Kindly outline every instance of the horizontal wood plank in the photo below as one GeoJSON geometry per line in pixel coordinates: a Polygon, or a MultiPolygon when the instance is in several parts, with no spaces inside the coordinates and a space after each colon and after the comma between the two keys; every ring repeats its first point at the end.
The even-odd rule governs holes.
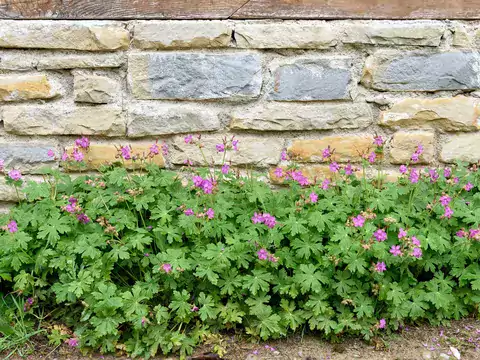
{"type": "Polygon", "coordinates": [[[223,19],[231,18],[238,19],[338,19],[342,18],[365,19],[480,19],[480,0],[321,0],[159,0],[0,0],[0,18],[45,19],[223,19]]]}

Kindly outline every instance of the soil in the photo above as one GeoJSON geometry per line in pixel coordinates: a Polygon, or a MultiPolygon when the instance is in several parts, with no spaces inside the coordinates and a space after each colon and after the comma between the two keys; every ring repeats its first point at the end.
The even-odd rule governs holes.
{"type": "MultiPolygon", "coordinates": [[[[282,340],[257,343],[252,343],[236,337],[225,337],[222,345],[227,351],[222,359],[241,360],[282,359],[289,360],[351,360],[355,359],[376,360],[390,360],[457,359],[454,353],[457,349],[463,360],[480,360],[480,320],[469,319],[454,321],[447,327],[435,327],[427,326],[407,327],[394,334],[379,336],[368,343],[358,339],[347,339],[341,343],[334,344],[313,336],[306,336],[294,335],[282,340]]],[[[43,344],[37,343],[33,354],[22,358],[30,360],[84,360],[91,359],[114,360],[126,360],[128,357],[93,354],[84,357],[76,350],[63,345],[54,350],[43,344]]],[[[220,359],[217,355],[212,353],[212,346],[204,345],[189,360],[211,360],[220,359]]],[[[17,360],[21,358],[16,356],[8,358],[17,360]]],[[[5,355],[0,354],[0,358],[6,359],[5,355]]],[[[169,356],[169,360],[177,359],[169,356]]]]}

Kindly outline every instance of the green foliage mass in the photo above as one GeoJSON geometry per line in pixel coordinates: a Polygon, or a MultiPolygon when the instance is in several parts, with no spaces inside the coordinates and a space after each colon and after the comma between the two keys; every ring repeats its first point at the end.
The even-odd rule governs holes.
{"type": "MultiPolygon", "coordinates": [[[[201,187],[192,185],[192,172],[178,174],[149,164],[144,171],[128,172],[122,167],[104,167],[100,175],[71,177],[55,170],[45,171],[46,183],[29,182],[24,191],[25,199],[1,219],[1,226],[15,220],[19,231],[11,232],[5,227],[0,236],[0,292],[17,294],[35,300],[28,313],[39,310],[71,328],[82,347],[110,352],[122,347],[133,356],[149,357],[159,353],[179,352],[183,357],[188,354],[211,333],[240,330],[262,339],[279,338],[295,331],[317,331],[331,338],[353,333],[368,339],[380,331],[392,331],[405,324],[426,321],[437,324],[476,312],[480,301],[480,240],[475,231],[480,225],[480,174],[459,164],[448,179],[441,175],[434,183],[424,170],[418,183],[410,183],[408,174],[391,183],[361,179],[340,170],[326,190],[319,183],[301,187],[296,181],[287,181],[288,186],[274,189],[251,176],[243,177],[231,172],[226,176],[215,170],[212,193],[205,193],[201,187]],[[251,221],[255,213],[275,216],[274,227],[251,221]],[[451,197],[452,218],[445,217],[445,206],[439,202],[443,194],[451,197]],[[388,234],[386,241],[377,241],[374,232],[381,228],[388,234]],[[413,256],[413,236],[420,242],[421,256],[413,256]],[[362,226],[354,226],[352,218],[360,216],[365,220],[362,226]],[[401,256],[390,254],[391,246],[400,246],[401,256]],[[386,271],[376,271],[378,263],[385,263],[386,271]],[[474,186],[469,192],[463,188],[468,182],[474,186]],[[79,221],[79,213],[87,215],[87,220],[79,221]],[[408,235],[399,238],[400,229],[404,229],[408,235]],[[386,329],[378,324],[385,318],[386,329]],[[69,213],[68,204],[76,206],[69,213]],[[310,197],[314,191],[318,199],[310,197]]],[[[196,170],[204,179],[210,177],[212,169],[196,170]]]]}

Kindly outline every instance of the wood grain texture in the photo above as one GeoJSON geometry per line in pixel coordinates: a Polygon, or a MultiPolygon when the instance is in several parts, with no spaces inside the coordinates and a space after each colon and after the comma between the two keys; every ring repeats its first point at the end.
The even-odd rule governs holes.
{"type": "Polygon", "coordinates": [[[230,17],[239,19],[252,18],[313,19],[337,19],[341,18],[364,19],[444,19],[480,19],[480,0],[362,0],[251,0],[230,17]]]}
{"type": "Polygon", "coordinates": [[[205,19],[317,19],[338,19],[342,18],[367,19],[480,19],[480,0],[323,0],[0,0],[0,18],[47,19],[205,19]]]}
{"type": "Polygon", "coordinates": [[[162,19],[226,19],[245,4],[246,0],[0,0],[0,18],[61,19],[139,19],[143,18],[162,19]]]}

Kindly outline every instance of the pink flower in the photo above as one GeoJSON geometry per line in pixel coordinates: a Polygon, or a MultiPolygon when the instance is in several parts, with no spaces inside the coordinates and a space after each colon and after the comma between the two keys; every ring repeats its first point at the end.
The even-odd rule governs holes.
{"type": "Polygon", "coordinates": [[[335,172],[334,173],[339,171],[340,167],[336,162],[332,162],[329,166],[331,172],[335,172]]]}
{"type": "Polygon", "coordinates": [[[232,140],[232,146],[234,150],[234,151],[238,151],[238,146],[239,140],[232,140]]]}
{"type": "Polygon", "coordinates": [[[443,217],[449,219],[451,218],[454,212],[453,211],[449,206],[445,206],[445,211],[443,217]]]}
{"type": "Polygon", "coordinates": [[[412,243],[416,246],[420,247],[421,245],[420,241],[414,236],[412,236],[411,241],[412,239],[412,243]]]}
{"type": "Polygon", "coordinates": [[[282,150],[281,155],[281,161],[284,161],[288,160],[288,156],[286,151],[284,150],[282,150]]]}
{"type": "Polygon", "coordinates": [[[78,339],[74,338],[71,338],[67,340],[66,339],[66,343],[71,347],[77,347],[79,344],[78,339]]]}
{"type": "Polygon", "coordinates": [[[188,166],[192,166],[193,165],[192,161],[188,160],[190,159],[185,159],[184,162],[184,164],[188,166]]]}
{"type": "Polygon", "coordinates": [[[464,230],[460,230],[458,231],[457,231],[456,235],[457,237],[464,238],[467,234],[464,230]]]}
{"type": "Polygon", "coordinates": [[[227,174],[228,174],[230,166],[229,164],[224,164],[221,169],[221,172],[226,175],[227,174]]]}
{"type": "Polygon", "coordinates": [[[371,152],[369,155],[368,160],[370,164],[373,164],[374,163],[376,159],[376,155],[375,152],[371,152]]]}
{"type": "Polygon", "coordinates": [[[201,186],[205,194],[211,194],[213,191],[214,184],[212,180],[206,179],[204,179],[201,186]]]}
{"type": "Polygon", "coordinates": [[[258,213],[254,212],[254,216],[251,219],[253,224],[262,223],[263,223],[264,219],[263,220],[263,215],[260,213],[258,213]]]}
{"type": "Polygon", "coordinates": [[[3,171],[4,169],[4,160],[0,159],[0,171],[3,171]]]}
{"type": "Polygon", "coordinates": [[[289,174],[290,176],[293,180],[298,182],[301,186],[305,186],[309,185],[309,181],[308,178],[305,177],[301,171],[291,171],[289,174]]]}
{"type": "Polygon", "coordinates": [[[453,180],[455,184],[458,184],[459,182],[459,178],[458,177],[454,177],[453,180]]]}
{"type": "Polygon", "coordinates": [[[193,136],[191,135],[187,135],[184,139],[185,143],[188,144],[192,142],[193,138],[193,136]]]}
{"type": "Polygon", "coordinates": [[[445,168],[444,169],[444,176],[445,178],[449,178],[451,175],[451,168],[447,168],[449,167],[445,168]]]}
{"type": "Polygon", "coordinates": [[[265,226],[266,224],[270,229],[275,227],[276,223],[276,218],[268,213],[264,213],[263,215],[263,219],[265,226]]]}
{"type": "Polygon", "coordinates": [[[440,202],[443,206],[447,206],[451,201],[451,197],[450,197],[447,195],[442,195],[444,196],[440,197],[440,202]]]}
{"type": "Polygon", "coordinates": [[[412,252],[412,256],[416,258],[418,258],[422,257],[422,251],[419,247],[415,247],[412,252]]]}
{"type": "Polygon", "coordinates": [[[363,227],[363,226],[365,222],[365,218],[361,215],[356,216],[358,217],[353,217],[352,220],[355,228],[356,227],[363,227]]]}
{"type": "Polygon", "coordinates": [[[73,150],[73,151],[72,155],[75,161],[79,162],[83,161],[84,157],[84,155],[79,149],[75,147],[73,150]]]}
{"type": "Polygon", "coordinates": [[[405,165],[401,165],[399,168],[400,173],[402,174],[406,174],[408,170],[407,166],[405,165]]]}
{"type": "Polygon", "coordinates": [[[398,236],[399,239],[403,239],[402,238],[407,236],[407,232],[402,228],[400,228],[398,236]]]}
{"type": "Polygon", "coordinates": [[[130,148],[129,146],[124,146],[120,148],[121,153],[121,157],[122,156],[124,160],[129,160],[131,159],[131,155],[130,148]]]}
{"type": "Polygon", "coordinates": [[[382,242],[386,240],[387,238],[387,233],[382,229],[377,229],[373,234],[373,235],[378,242],[382,242]]]}
{"type": "Polygon", "coordinates": [[[386,320],[382,318],[383,319],[380,319],[378,326],[378,328],[383,329],[387,328],[386,327],[386,320]]]}
{"type": "Polygon", "coordinates": [[[382,136],[375,136],[374,139],[374,144],[379,147],[380,147],[384,144],[384,140],[383,140],[382,136]]]}
{"type": "Polygon", "coordinates": [[[194,215],[194,211],[190,208],[189,208],[185,210],[184,209],[184,213],[186,216],[190,216],[194,215]]]}
{"type": "Polygon", "coordinates": [[[383,262],[377,262],[377,264],[375,266],[375,271],[380,272],[380,273],[386,271],[387,267],[386,269],[386,264],[383,262]]]}
{"type": "Polygon", "coordinates": [[[165,143],[164,142],[161,146],[162,152],[163,155],[166,156],[167,156],[169,152],[169,148],[167,144],[165,143]]]}
{"type": "Polygon", "coordinates": [[[11,233],[15,233],[19,230],[18,229],[17,223],[13,220],[11,220],[7,225],[8,231],[11,233]]]}
{"type": "Polygon", "coordinates": [[[402,255],[402,253],[399,245],[392,245],[392,246],[389,252],[394,256],[398,256],[402,255]]]}
{"type": "Polygon", "coordinates": [[[309,198],[310,196],[310,200],[312,203],[316,203],[318,200],[318,196],[315,192],[311,192],[313,193],[310,193],[309,198]]]}
{"type": "Polygon", "coordinates": [[[222,153],[225,151],[225,145],[223,144],[217,144],[216,147],[217,152],[222,153]]]}
{"type": "Polygon", "coordinates": [[[155,143],[151,145],[150,149],[150,153],[156,155],[160,154],[159,153],[159,148],[157,143],[155,143]]]}
{"type": "Polygon", "coordinates": [[[191,312],[198,312],[199,310],[199,309],[196,305],[192,305],[191,312]]]}
{"type": "Polygon", "coordinates": [[[322,188],[323,190],[327,190],[329,189],[330,181],[329,179],[324,179],[322,183],[322,188]]]}
{"type": "Polygon", "coordinates": [[[68,152],[63,152],[61,159],[63,161],[67,161],[69,157],[67,153],[68,152]]]}
{"type": "Polygon", "coordinates": [[[429,175],[432,183],[436,182],[438,180],[439,176],[436,170],[435,169],[431,169],[430,171],[429,169],[429,175]]]}
{"type": "Polygon", "coordinates": [[[209,208],[206,212],[206,214],[208,218],[209,219],[213,219],[215,214],[214,210],[211,208],[209,208]]]}
{"type": "Polygon", "coordinates": [[[22,178],[21,172],[19,170],[15,170],[13,169],[8,172],[8,175],[12,180],[17,181],[21,180],[22,178]]]}
{"type": "Polygon", "coordinates": [[[347,175],[351,175],[353,174],[353,170],[351,164],[349,163],[345,166],[344,171],[345,169],[345,174],[347,175]]]}
{"type": "Polygon", "coordinates": [[[89,217],[86,214],[82,213],[81,214],[77,214],[77,218],[81,223],[86,224],[90,222],[90,221],[89,217]]]}
{"type": "Polygon", "coordinates": [[[322,151],[322,155],[323,159],[327,159],[328,158],[332,155],[330,151],[330,148],[328,147],[326,148],[322,151]]]}
{"type": "Polygon", "coordinates": [[[472,239],[480,240],[480,229],[470,229],[469,232],[469,237],[472,239]]]}
{"type": "Polygon", "coordinates": [[[464,190],[468,191],[467,192],[473,189],[474,185],[471,183],[469,182],[464,186],[464,190]]]}
{"type": "Polygon", "coordinates": [[[170,273],[172,270],[172,265],[168,263],[166,263],[161,266],[162,270],[166,272],[166,273],[170,273]]]}
{"type": "Polygon", "coordinates": [[[54,158],[55,156],[55,154],[53,150],[51,149],[49,149],[47,153],[47,156],[51,158],[54,158]]]}
{"type": "Polygon", "coordinates": [[[265,260],[267,259],[269,254],[268,253],[266,249],[263,248],[261,249],[257,252],[258,259],[261,260],[265,260]]]}
{"type": "Polygon", "coordinates": [[[204,180],[203,179],[201,176],[196,175],[194,176],[193,177],[193,182],[195,187],[200,187],[202,184],[204,180]]]}
{"type": "Polygon", "coordinates": [[[283,169],[279,167],[277,167],[274,172],[274,175],[279,178],[282,177],[283,177],[283,169]]]}
{"type": "Polygon", "coordinates": [[[419,174],[417,170],[418,169],[411,169],[410,176],[409,178],[411,183],[418,183],[419,179],[419,174]]]}
{"type": "Polygon", "coordinates": [[[90,143],[89,139],[87,137],[83,137],[79,139],[76,139],[75,141],[75,145],[78,147],[83,148],[85,149],[89,147],[90,143]]]}
{"type": "Polygon", "coordinates": [[[419,160],[419,156],[420,156],[419,154],[415,152],[415,153],[412,154],[411,159],[414,162],[418,162],[419,160]]]}

